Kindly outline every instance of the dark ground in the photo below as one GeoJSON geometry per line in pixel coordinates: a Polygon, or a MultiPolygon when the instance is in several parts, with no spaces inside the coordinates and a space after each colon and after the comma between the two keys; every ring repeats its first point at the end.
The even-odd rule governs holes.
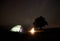
{"type": "Polygon", "coordinates": [[[19,33],[11,32],[7,30],[2,28],[1,26],[0,29],[0,41],[60,41],[60,28],[58,27],[49,29],[45,29],[44,32],[37,33],[36,35],[31,35],[27,33],[19,33]]]}

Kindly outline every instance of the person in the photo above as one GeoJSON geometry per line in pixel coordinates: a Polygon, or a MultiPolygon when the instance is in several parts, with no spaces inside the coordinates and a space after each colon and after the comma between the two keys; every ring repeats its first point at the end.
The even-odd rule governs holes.
{"type": "Polygon", "coordinates": [[[36,27],[40,29],[42,29],[42,27],[45,27],[43,26],[48,25],[48,23],[45,19],[45,18],[41,16],[37,18],[36,18],[34,22],[33,23],[34,27],[36,27]]]}

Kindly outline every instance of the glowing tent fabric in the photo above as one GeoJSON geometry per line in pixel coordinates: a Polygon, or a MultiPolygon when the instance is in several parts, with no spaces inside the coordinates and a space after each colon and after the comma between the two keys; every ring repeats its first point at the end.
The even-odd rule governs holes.
{"type": "Polygon", "coordinates": [[[22,32],[22,28],[21,27],[23,26],[19,25],[17,25],[13,27],[10,31],[15,32],[22,32]]]}

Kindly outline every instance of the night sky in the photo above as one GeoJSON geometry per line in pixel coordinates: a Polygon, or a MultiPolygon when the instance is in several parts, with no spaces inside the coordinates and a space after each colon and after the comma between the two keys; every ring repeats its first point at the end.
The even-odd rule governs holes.
{"type": "Polygon", "coordinates": [[[40,16],[46,17],[45,18],[47,21],[49,25],[47,26],[50,27],[57,27],[55,26],[60,27],[60,1],[58,0],[1,0],[0,2],[1,6],[0,4],[1,8],[0,6],[1,10],[0,17],[0,25],[14,25],[19,24],[23,25],[21,24],[28,25],[32,25],[33,22],[35,18],[39,17],[40,16]]]}

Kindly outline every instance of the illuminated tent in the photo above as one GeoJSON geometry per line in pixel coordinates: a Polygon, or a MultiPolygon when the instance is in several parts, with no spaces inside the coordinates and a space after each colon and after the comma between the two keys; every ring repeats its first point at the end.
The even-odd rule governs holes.
{"type": "Polygon", "coordinates": [[[22,32],[22,26],[21,25],[17,25],[13,27],[10,31],[15,32],[22,32]]]}

